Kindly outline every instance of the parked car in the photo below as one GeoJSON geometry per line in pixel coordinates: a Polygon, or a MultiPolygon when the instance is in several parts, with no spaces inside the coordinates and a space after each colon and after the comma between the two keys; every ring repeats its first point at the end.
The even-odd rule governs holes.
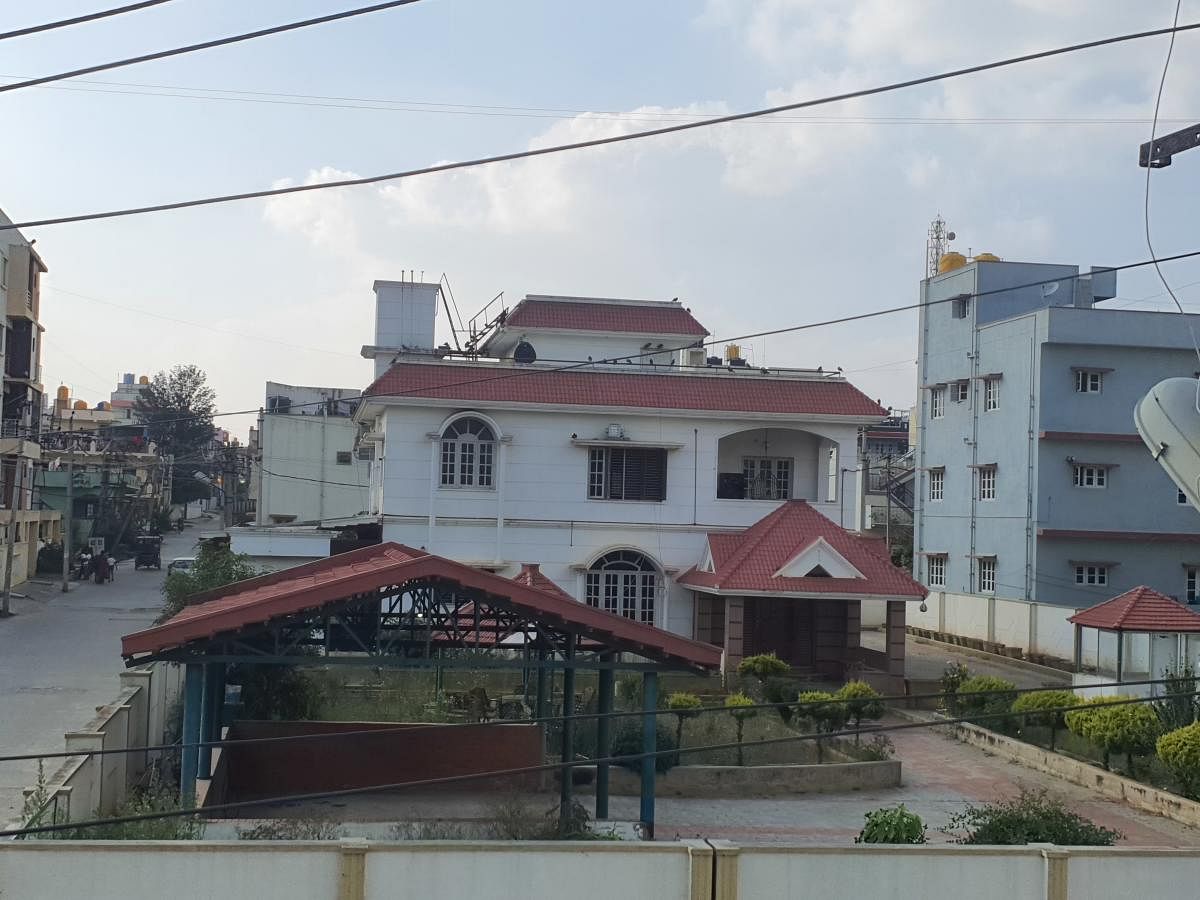
{"type": "Polygon", "coordinates": [[[194,566],[196,562],[196,557],[180,557],[170,561],[167,567],[168,574],[178,571],[183,572],[191,570],[194,566]]]}

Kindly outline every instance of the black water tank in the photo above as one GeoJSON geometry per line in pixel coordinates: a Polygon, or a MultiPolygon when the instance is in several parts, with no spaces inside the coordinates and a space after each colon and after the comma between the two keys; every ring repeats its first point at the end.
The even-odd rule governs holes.
{"type": "Polygon", "coordinates": [[[526,341],[521,341],[517,345],[514,351],[514,361],[519,364],[527,365],[536,362],[537,356],[532,344],[526,341]]]}

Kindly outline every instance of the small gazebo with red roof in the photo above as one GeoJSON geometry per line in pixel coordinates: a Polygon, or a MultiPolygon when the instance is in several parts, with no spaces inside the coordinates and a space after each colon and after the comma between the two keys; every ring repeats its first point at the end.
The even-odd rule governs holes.
{"type": "Polygon", "coordinates": [[[1200,635],[1200,615],[1175,599],[1145,586],[1139,586],[1114,598],[1078,613],[1068,619],[1075,627],[1074,644],[1074,667],[1076,673],[1082,673],[1083,643],[1083,628],[1097,630],[1097,669],[1102,668],[1099,642],[1101,633],[1110,633],[1116,636],[1115,681],[1122,681],[1126,675],[1135,674],[1138,679],[1154,677],[1153,673],[1163,670],[1174,670],[1186,657],[1188,635],[1200,635]],[[1146,671],[1131,672],[1126,660],[1133,657],[1131,642],[1133,635],[1146,635],[1146,671]],[[1165,659],[1155,650],[1164,643],[1165,659]]]}
{"type": "Polygon", "coordinates": [[[927,590],[904,571],[892,564],[884,541],[844,529],[802,500],[787,501],[751,527],[736,533],[710,533],[702,562],[679,577],[677,582],[697,593],[697,638],[723,647],[725,669],[734,669],[743,657],[771,651],[797,669],[808,669],[833,678],[842,678],[851,664],[863,664],[894,679],[904,676],[905,603],[924,600],[927,590]],[[884,652],[866,650],[859,645],[862,602],[882,602],[886,608],[886,636],[884,652]]]}

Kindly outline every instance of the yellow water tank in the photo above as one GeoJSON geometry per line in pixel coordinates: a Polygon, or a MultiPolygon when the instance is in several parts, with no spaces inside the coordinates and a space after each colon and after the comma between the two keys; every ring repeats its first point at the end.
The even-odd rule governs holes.
{"type": "Polygon", "coordinates": [[[997,262],[1001,261],[1000,257],[991,253],[985,252],[976,255],[973,260],[976,262],[997,262]]]}
{"type": "Polygon", "coordinates": [[[150,381],[149,377],[145,375],[141,375],[138,380],[139,385],[149,385],[150,381]]]}
{"type": "Polygon", "coordinates": [[[76,410],[87,410],[88,408],[86,401],[81,400],[77,400],[73,403],[72,408],[76,410]]]}
{"type": "Polygon", "coordinates": [[[943,273],[951,271],[962,267],[966,265],[967,261],[965,256],[955,251],[949,251],[941,256],[938,266],[938,272],[943,273]]]}
{"type": "Polygon", "coordinates": [[[735,360],[741,358],[741,347],[737,344],[728,344],[726,347],[726,360],[735,360]]]}
{"type": "Polygon", "coordinates": [[[70,389],[65,385],[60,385],[56,392],[56,407],[65,408],[68,406],[70,397],[70,389]]]}

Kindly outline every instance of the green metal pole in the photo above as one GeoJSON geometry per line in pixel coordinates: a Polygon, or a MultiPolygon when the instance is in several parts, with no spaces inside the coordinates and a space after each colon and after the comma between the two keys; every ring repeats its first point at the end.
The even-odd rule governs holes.
{"type": "MultiPolygon", "coordinates": [[[[568,717],[574,715],[575,675],[574,661],[576,638],[575,634],[568,634],[568,646],[566,654],[566,666],[563,671],[563,692],[561,742],[561,759],[565,764],[574,760],[574,721],[568,717]]],[[[572,803],[573,769],[564,766],[560,771],[560,817],[559,821],[560,833],[565,831],[570,818],[572,803]]]]}
{"type": "MultiPolygon", "coordinates": [[[[200,742],[211,742],[215,732],[214,723],[216,680],[215,664],[208,663],[202,666],[201,710],[200,711],[199,738],[200,742]]],[[[197,768],[196,777],[206,779],[211,777],[211,747],[203,746],[197,748],[197,768]]]]}
{"type": "Polygon", "coordinates": [[[197,748],[193,745],[199,741],[203,695],[203,670],[201,664],[190,663],[185,666],[183,727],[182,740],[184,746],[182,750],[180,792],[182,805],[186,807],[194,805],[198,757],[197,748]]]}
{"type": "MultiPolygon", "coordinates": [[[[613,711],[614,689],[614,670],[610,668],[599,669],[598,678],[598,707],[596,757],[601,760],[607,758],[611,751],[611,719],[607,716],[613,711]]],[[[610,780],[609,763],[597,763],[596,778],[595,818],[599,820],[609,818],[609,798],[610,780]]],[[[604,654],[601,661],[612,661],[612,654],[604,654]]]]}
{"type": "MultiPolygon", "coordinates": [[[[656,740],[657,731],[655,711],[657,707],[658,677],[656,672],[646,671],[643,676],[642,752],[646,754],[653,754],[657,751],[656,740]]],[[[654,839],[656,756],[644,756],[641,762],[640,818],[643,825],[646,840],[654,839]]]]}

